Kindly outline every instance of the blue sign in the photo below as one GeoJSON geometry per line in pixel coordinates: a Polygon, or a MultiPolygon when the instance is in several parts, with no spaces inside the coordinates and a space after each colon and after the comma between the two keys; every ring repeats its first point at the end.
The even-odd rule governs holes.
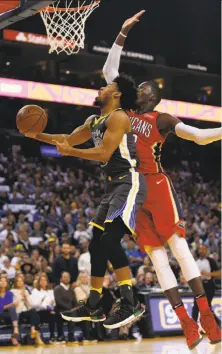
{"type": "MultiPolygon", "coordinates": [[[[153,330],[154,332],[158,332],[173,331],[181,330],[181,326],[177,316],[175,312],[167,299],[163,297],[163,298],[150,297],[148,298],[153,330]]],[[[222,299],[218,296],[213,299],[212,304],[212,308],[215,313],[217,317],[221,318],[222,312],[222,299]]],[[[194,301],[192,297],[184,297],[183,300],[184,305],[188,312],[191,317],[192,311],[194,301]]]]}
{"type": "Polygon", "coordinates": [[[58,152],[56,147],[54,146],[43,145],[40,147],[40,151],[42,156],[53,157],[61,157],[61,154],[58,152]]]}

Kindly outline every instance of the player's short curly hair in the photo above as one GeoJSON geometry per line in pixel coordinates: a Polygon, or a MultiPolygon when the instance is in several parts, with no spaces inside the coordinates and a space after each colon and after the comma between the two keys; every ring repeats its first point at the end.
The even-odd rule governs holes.
{"type": "Polygon", "coordinates": [[[117,84],[119,91],[122,95],[121,94],[120,100],[121,108],[125,109],[126,110],[131,110],[136,108],[137,92],[137,90],[134,79],[130,76],[127,75],[123,73],[120,74],[120,75],[116,77],[113,81],[117,84]]]}

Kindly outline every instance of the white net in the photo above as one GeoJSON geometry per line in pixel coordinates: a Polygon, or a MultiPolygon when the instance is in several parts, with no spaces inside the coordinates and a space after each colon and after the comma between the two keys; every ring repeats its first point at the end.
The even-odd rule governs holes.
{"type": "Polygon", "coordinates": [[[60,8],[60,0],[59,1],[46,8],[40,12],[42,18],[45,25],[49,43],[50,47],[49,53],[55,52],[58,54],[64,51],[67,55],[76,54],[80,51],[79,50],[84,48],[85,36],[85,24],[87,19],[94,10],[99,6],[100,2],[99,0],[65,0],[65,8],[60,8]]]}

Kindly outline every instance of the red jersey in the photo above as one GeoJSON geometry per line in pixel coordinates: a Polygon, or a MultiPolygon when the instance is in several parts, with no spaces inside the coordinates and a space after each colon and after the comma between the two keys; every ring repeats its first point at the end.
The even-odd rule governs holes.
{"type": "Polygon", "coordinates": [[[155,111],[145,113],[141,114],[137,114],[136,112],[128,112],[131,121],[132,127],[133,133],[134,131],[137,147],[137,154],[140,162],[139,171],[144,174],[150,174],[159,173],[163,172],[163,168],[161,164],[161,154],[162,146],[165,140],[159,132],[156,122],[158,117],[160,113],[155,111]]]}

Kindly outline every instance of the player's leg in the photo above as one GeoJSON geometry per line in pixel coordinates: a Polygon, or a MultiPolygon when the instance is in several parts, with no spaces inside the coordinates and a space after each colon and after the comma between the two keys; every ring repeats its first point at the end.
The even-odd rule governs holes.
{"type": "Polygon", "coordinates": [[[202,337],[199,332],[198,326],[194,320],[188,315],[187,311],[184,306],[181,296],[178,289],[178,284],[174,274],[170,266],[168,258],[167,253],[164,247],[152,249],[146,249],[151,259],[155,269],[157,277],[162,289],[167,297],[179,320],[185,336],[186,338],[187,344],[190,350],[194,348],[199,344],[202,339],[202,337]]]}
{"type": "Polygon", "coordinates": [[[132,288],[131,273],[129,266],[129,262],[125,252],[121,244],[121,241],[125,234],[130,232],[125,225],[120,217],[118,217],[111,223],[105,225],[105,230],[102,239],[107,248],[108,258],[112,265],[116,274],[118,282],[120,289],[121,297],[126,298],[131,305],[135,304],[134,303],[133,294],[132,288]]]}
{"type": "MultiPolygon", "coordinates": [[[[202,284],[199,270],[193,257],[189,250],[188,245],[185,239],[185,233],[182,210],[171,180],[166,174],[163,182],[157,186],[162,197],[158,199],[158,203],[154,203],[152,210],[152,212],[156,229],[162,240],[167,241],[182,270],[183,275],[189,284],[195,295],[197,304],[201,312],[205,314],[205,316],[201,315],[203,326],[202,326],[206,331],[211,342],[215,343],[220,340],[221,336],[217,325],[209,308],[202,284]]],[[[180,311],[183,307],[182,305],[175,310],[180,317],[180,311]]]]}
{"type": "Polygon", "coordinates": [[[173,308],[175,308],[183,302],[179,293],[177,281],[173,272],[170,266],[166,251],[164,247],[167,240],[172,234],[172,230],[174,230],[174,223],[179,221],[179,215],[177,215],[175,219],[171,198],[169,194],[169,183],[167,177],[163,174],[159,174],[155,175],[147,175],[146,180],[149,190],[145,203],[138,213],[136,223],[137,242],[142,250],[144,250],[150,257],[153,263],[161,287],[166,293],[173,308]],[[156,183],[160,181],[162,183],[156,183]]]}
{"type": "Polygon", "coordinates": [[[173,272],[170,266],[168,258],[167,253],[164,247],[164,243],[159,236],[156,231],[151,214],[147,213],[143,210],[140,210],[138,214],[137,221],[137,225],[136,230],[138,237],[137,241],[141,249],[147,253],[151,259],[160,285],[165,294],[168,298],[171,304],[179,319],[185,335],[189,348],[191,349],[198,345],[202,338],[199,334],[198,327],[196,323],[190,318],[183,304],[181,296],[179,292],[178,287],[177,281],[173,272]]]}
{"type": "Polygon", "coordinates": [[[105,250],[102,249],[101,240],[104,230],[95,226],[93,228],[93,236],[89,246],[89,250],[91,259],[91,283],[90,294],[88,302],[91,309],[95,309],[98,305],[101,297],[104,277],[107,267],[107,263],[108,259],[105,250]]]}
{"type": "Polygon", "coordinates": [[[109,317],[104,323],[104,327],[112,329],[117,328],[126,324],[134,320],[134,297],[132,287],[131,272],[129,266],[129,262],[124,250],[121,245],[121,240],[125,234],[130,232],[125,225],[120,217],[118,217],[111,223],[105,225],[105,230],[102,237],[102,247],[108,254],[108,258],[112,265],[116,274],[119,286],[121,296],[122,300],[121,302],[120,311],[115,312],[113,316],[109,317]]]}
{"type": "Polygon", "coordinates": [[[217,343],[221,341],[221,332],[217,324],[213,314],[210,308],[205,292],[203,284],[198,267],[190,251],[187,243],[185,239],[175,234],[167,241],[175,257],[180,265],[183,274],[186,280],[189,284],[194,294],[196,303],[199,309],[200,313],[200,318],[201,324],[203,328],[206,332],[211,343],[213,344],[217,343]]]}
{"type": "Polygon", "coordinates": [[[102,238],[103,248],[107,249],[108,257],[114,268],[118,281],[122,300],[119,310],[114,313],[109,319],[104,322],[104,326],[108,328],[117,328],[135,319],[136,314],[134,314],[135,307],[139,307],[135,302],[132,288],[131,273],[129,266],[128,259],[121,245],[121,240],[126,233],[130,234],[134,234],[136,214],[143,203],[146,195],[147,189],[143,175],[141,175],[137,172],[133,171],[122,180],[117,182],[114,190],[113,197],[110,203],[110,207],[105,222],[105,230],[102,238]]]}
{"type": "Polygon", "coordinates": [[[103,312],[100,301],[102,292],[103,282],[104,276],[107,269],[108,255],[107,250],[101,242],[104,231],[104,222],[107,212],[109,205],[108,200],[110,199],[106,196],[105,196],[97,211],[96,218],[89,223],[93,226],[93,234],[92,239],[89,246],[89,250],[91,259],[91,285],[90,294],[86,304],[84,302],[78,307],[73,310],[64,312],[62,315],[63,318],[68,321],[78,322],[83,320],[97,322],[104,321],[106,317],[103,312]]]}

